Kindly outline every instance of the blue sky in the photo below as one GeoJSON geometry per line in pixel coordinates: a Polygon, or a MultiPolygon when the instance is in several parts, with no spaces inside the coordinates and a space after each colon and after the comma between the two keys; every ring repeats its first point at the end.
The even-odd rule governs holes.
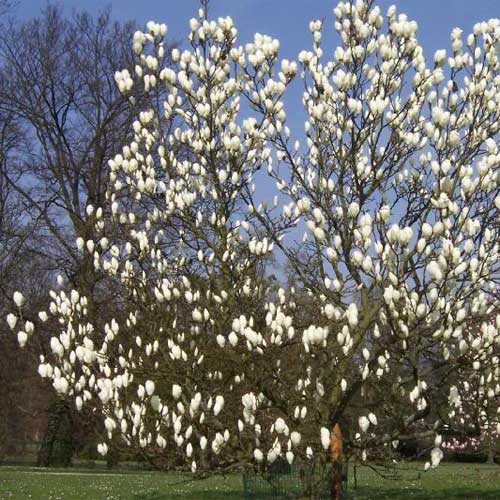
{"type": "MultiPolygon", "coordinates": [[[[279,39],[281,43],[280,58],[295,59],[300,50],[311,48],[312,42],[308,28],[309,20],[323,18],[328,29],[324,29],[324,46],[327,51],[333,49],[337,44],[336,34],[332,33],[333,21],[333,9],[338,0],[211,0],[210,9],[212,17],[229,15],[234,19],[239,32],[238,42],[243,44],[251,40],[255,32],[265,33],[279,39]]],[[[418,37],[427,55],[427,60],[432,60],[433,52],[439,48],[449,48],[451,30],[457,26],[463,28],[466,33],[470,32],[474,23],[494,17],[500,17],[500,0],[378,0],[383,12],[394,2],[399,10],[418,22],[419,28],[418,37]]],[[[187,35],[189,19],[196,16],[200,0],[50,0],[54,3],[60,5],[69,13],[74,9],[84,9],[94,14],[109,4],[112,8],[113,16],[120,20],[136,19],[139,25],[145,25],[150,19],[168,24],[171,39],[181,41],[187,35]]],[[[300,88],[298,85],[288,90],[286,102],[288,116],[292,131],[302,132],[303,122],[300,88]]],[[[22,19],[37,15],[46,4],[48,0],[18,0],[17,16],[22,19]]]]}
{"type": "MultiPolygon", "coordinates": [[[[211,10],[213,16],[228,15],[234,18],[240,33],[240,42],[246,42],[257,31],[271,35],[280,39],[284,57],[291,57],[302,49],[310,47],[310,39],[307,26],[311,19],[324,18],[328,22],[332,22],[332,10],[337,0],[212,0],[211,10]]],[[[456,26],[462,27],[466,31],[471,28],[474,22],[500,16],[500,0],[379,0],[379,4],[385,10],[392,2],[398,6],[398,10],[406,13],[419,24],[420,39],[423,46],[430,51],[449,46],[449,35],[452,28],[456,26]]],[[[53,2],[63,6],[69,12],[75,8],[96,12],[107,4],[112,6],[114,16],[119,19],[134,19],[143,24],[151,19],[167,23],[174,37],[181,39],[186,32],[189,18],[195,15],[199,4],[197,0],[57,0],[53,2]]],[[[46,5],[46,0],[19,0],[18,16],[24,18],[35,15],[46,5]]]]}
{"type": "MultiPolygon", "coordinates": [[[[230,15],[234,19],[239,32],[239,43],[243,44],[252,39],[255,32],[265,33],[279,39],[281,43],[280,56],[295,59],[300,50],[311,48],[311,38],[308,28],[309,20],[323,18],[328,29],[324,30],[325,48],[331,50],[336,44],[336,35],[332,32],[333,16],[332,11],[338,0],[211,0],[211,17],[230,15]]],[[[418,38],[425,51],[427,60],[432,60],[435,49],[450,47],[450,32],[455,27],[460,27],[469,34],[474,23],[494,17],[500,17],[500,0],[378,0],[384,13],[393,2],[397,5],[399,12],[404,12],[419,25],[418,38]]],[[[199,5],[199,0],[52,0],[52,3],[61,5],[69,15],[73,9],[81,9],[96,13],[107,5],[111,5],[114,18],[121,20],[135,19],[142,26],[149,20],[167,23],[172,39],[181,41],[188,32],[189,19],[196,16],[199,5]]],[[[292,137],[302,137],[304,115],[300,99],[300,86],[289,90],[286,106],[289,124],[292,130],[292,137]]],[[[47,0],[19,0],[18,18],[23,19],[38,15],[41,9],[47,4],[47,0]]],[[[270,200],[275,192],[274,187],[256,178],[259,195],[270,200]]]]}
{"type": "MultiPolygon", "coordinates": [[[[339,0],[210,0],[211,17],[230,15],[234,19],[239,32],[238,42],[243,44],[251,40],[255,32],[265,33],[279,39],[281,43],[280,57],[294,59],[302,49],[310,50],[312,43],[308,25],[310,20],[323,18],[325,22],[324,38],[325,56],[337,45],[337,38],[333,30],[333,9],[339,0]]],[[[500,0],[378,0],[384,13],[391,4],[396,4],[399,12],[404,12],[419,25],[418,38],[424,49],[428,60],[432,60],[434,51],[441,47],[449,49],[451,30],[456,26],[463,28],[465,33],[469,33],[474,23],[494,17],[500,17],[500,0]]],[[[200,0],[50,0],[55,4],[61,5],[68,14],[76,8],[95,13],[109,5],[112,9],[113,17],[119,20],[135,19],[141,26],[151,19],[168,25],[171,39],[181,41],[187,35],[189,19],[197,15],[200,0]]],[[[287,93],[286,104],[287,114],[293,137],[300,137],[303,130],[303,114],[300,82],[295,82],[287,93]]],[[[17,17],[23,19],[38,15],[48,0],[18,0],[17,17]]]]}

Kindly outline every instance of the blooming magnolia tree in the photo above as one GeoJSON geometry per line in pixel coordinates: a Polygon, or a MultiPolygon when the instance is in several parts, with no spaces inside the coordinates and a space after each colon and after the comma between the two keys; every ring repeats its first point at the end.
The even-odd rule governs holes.
{"type": "MultiPolygon", "coordinates": [[[[385,16],[371,0],[341,2],[333,11],[340,44],[328,58],[322,48],[323,22],[311,21],[312,49],[299,53],[297,61],[279,60],[279,41],[257,33],[252,43],[239,45],[231,18],[207,19],[204,9],[190,22],[189,49],[172,51],[173,67],[161,67],[166,27],[152,22],[134,37],[137,64],[134,75],[124,71],[114,75],[121,92],[128,95],[138,85],[151,95],[150,108],[138,110],[134,140],[110,162],[111,178],[106,207],[90,207],[102,237],[99,241],[76,241],[81,251],[91,253],[96,269],[111,274],[124,292],[123,316],[105,325],[91,324],[86,317],[87,299],[75,291],[52,291],[50,313],[58,318],[61,326],[51,340],[52,354],[41,359],[40,375],[51,378],[58,393],[74,398],[77,408],[87,405],[101,410],[109,438],[118,433],[128,444],[184,457],[193,470],[252,461],[268,465],[278,458],[327,460],[331,429],[348,415],[356,421],[346,429],[352,452],[369,458],[370,449],[415,435],[435,436],[432,466],[440,462],[440,428],[454,424],[454,413],[441,410],[461,403],[450,380],[477,375],[492,406],[500,391],[497,345],[500,318],[489,322],[499,278],[500,153],[498,149],[500,120],[500,20],[479,23],[465,39],[460,29],[453,30],[451,53],[440,50],[427,60],[417,41],[417,25],[391,7],[385,16]],[[291,130],[283,97],[296,79],[303,85],[304,131],[291,130]],[[271,286],[266,274],[273,256],[292,270],[290,286],[271,286]],[[258,188],[271,180],[277,191],[266,201],[258,188]],[[483,324],[473,335],[464,327],[470,317],[483,324]]],[[[23,323],[17,337],[23,346],[35,327],[23,323]]],[[[22,313],[22,297],[16,296],[19,313],[8,318],[13,328],[22,313]]],[[[98,450],[105,455],[108,445],[104,441],[98,450]]]]}
{"type": "MultiPolygon", "coordinates": [[[[500,428],[500,417],[498,405],[496,401],[495,390],[488,381],[484,379],[484,374],[478,370],[469,377],[457,379],[450,389],[450,398],[451,408],[448,410],[455,423],[455,427],[449,432],[445,432],[450,436],[444,436],[443,446],[448,452],[461,453],[473,453],[487,455],[488,461],[493,462],[499,448],[500,428]]],[[[472,337],[479,327],[473,322],[469,322],[466,327],[472,337]]],[[[498,355],[498,348],[494,348],[494,355],[498,355]]],[[[491,315],[492,321],[495,321],[495,312],[491,315]]]]}

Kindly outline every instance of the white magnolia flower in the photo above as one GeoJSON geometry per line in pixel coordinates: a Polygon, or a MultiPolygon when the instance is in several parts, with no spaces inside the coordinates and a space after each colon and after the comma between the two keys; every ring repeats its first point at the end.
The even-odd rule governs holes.
{"type": "Polygon", "coordinates": [[[153,381],[149,380],[145,382],[145,389],[148,396],[152,396],[155,390],[155,385],[153,381]]]}
{"type": "Polygon", "coordinates": [[[99,443],[97,447],[97,452],[103,456],[107,455],[108,449],[108,447],[106,443],[99,443]]]}
{"type": "Polygon", "coordinates": [[[13,298],[14,302],[18,308],[21,308],[25,303],[25,299],[22,293],[21,293],[17,291],[15,293],[14,291],[13,298]]]}
{"type": "Polygon", "coordinates": [[[28,334],[24,331],[19,331],[17,335],[17,339],[20,346],[20,347],[24,347],[26,345],[28,338],[28,334]]]}
{"type": "Polygon", "coordinates": [[[330,446],[330,432],[328,428],[322,427],[320,432],[321,438],[321,442],[324,449],[327,450],[330,446]]]}
{"type": "Polygon", "coordinates": [[[13,330],[15,329],[17,322],[17,318],[14,314],[10,313],[9,313],[6,318],[6,320],[10,329],[13,330]]]}
{"type": "Polygon", "coordinates": [[[175,384],[173,384],[172,389],[172,394],[175,400],[179,399],[182,393],[182,389],[179,385],[175,384]]]}
{"type": "Polygon", "coordinates": [[[262,462],[264,457],[263,453],[260,449],[256,448],[254,451],[254,457],[257,462],[262,462]]]}
{"type": "Polygon", "coordinates": [[[368,429],[370,425],[370,420],[365,416],[360,416],[358,420],[359,426],[360,428],[363,433],[367,432],[368,429]]]}

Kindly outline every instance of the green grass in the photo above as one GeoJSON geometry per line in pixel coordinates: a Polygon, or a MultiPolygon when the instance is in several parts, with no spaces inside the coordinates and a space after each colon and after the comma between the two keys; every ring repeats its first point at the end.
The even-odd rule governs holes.
{"type": "MultiPolygon", "coordinates": [[[[402,468],[398,469],[399,479],[383,479],[376,473],[366,468],[362,469],[358,474],[358,486],[356,490],[350,489],[351,494],[349,498],[368,500],[398,499],[405,500],[454,500],[500,500],[500,466],[473,463],[467,464],[443,463],[437,469],[424,472],[421,464],[409,464],[402,468]]],[[[352,473],[349,480],[352,485],[352,473]]]]}
{"type": "MultiPolygon", "coordinates": [[[[0,500],[174,500],[178,499],[201,500],[230,500],[242,498],[242,485],[241,476],[235,474],[224,477],[215,476],[203,481],[190,481],[188,476],[150,472],[113,472],[76,469],[44,469],[25,467],[0,467],[0,500]]],[[[384,499],[405,500],[443,500],[447,499],[478,500],[500,499],[500,467],[494,465],[476,464],[442,464],[438,469],[423,473],[422,464],[410,464],[398,470],[399,479],[383,479],[374,472],[366,468],[358,468],[358,486],[355,491],[352,487],[352,466],[350,477],[350,499],[365,500],[380,500],[384,499]]]]}
{"type": "Polygon", "coordinates": [[[225,477],[215,476],[206,480],[191,481],[189,477],[183,475],[143,471],[104,471],[73,469],[52,469],[17,467],[0,467],[0,500],[136,500],[195,499],[220,500],[241,498],[241,477],[233,475],[225,477]]]}

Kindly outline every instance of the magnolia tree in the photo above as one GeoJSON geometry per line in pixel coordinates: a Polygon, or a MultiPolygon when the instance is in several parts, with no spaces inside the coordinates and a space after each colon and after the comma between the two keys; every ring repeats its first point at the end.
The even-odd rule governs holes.
{"type": "Polygon", "coordinates": [[[464,380],[459,386],[455,386],[452,390],[457,392],[457,398],[455,402],[459,415],[458,425],[443,441],[442,447],[446,451],[457,454],[473,454],[486,456],[489,463],[493,463],[500,449],[500,417],[497,406],[492,405],[484,393],[484,385],[480,379],[476,378],[471,381],[464,380]]]}
{"type": "MultiPolygon", "coordinates": [[[[77,241],[79,250],[91,254],[96,269],[112,275],[124,295],[123,316],[101,326],[87,319],[87,299],[76,290],[53,290],[50,311],[62,325],[50,341],[52,353],[41,359],[39,374],[52,379],[57,392],[102,412],[109,439],[118,433],[127,444],[186,459],[193,470],[252,462],[266,466],[282,456],[289,460],[327,460],[331,428],[341,423],[353,453],[369,459],[371,450],[416,435],[436,438],[430,461],[435,467],[441,459],[441,429],[454,425],[454,408],[461,403],[453,381],[476,376],[492,406],[500,391],[498,358],[494,353],[500,320],[488,321],[498,299],[490,299],[499,282],[500,120],[500,20],[478,23],[466,38],[458,28],[451,32],[451,51],[439,50],[427,60],[417,40],[417,24],[391,6],[385,16],[370,0],[342,2],[334,9],[334,25],[340,44],[328,57],[322,49],[323,22],[311,21],[312,48],[299,54],[297,61],[279,60],[279,41],[258,33],[250,44],[237,45],[237,31],[230,18],[208,19],[205,9],[190,21],[189,48],[172,51],[173,65],[163,68],[165,26],[151,22],[133,37],[137,63],[134,74],[122,70],[114,76],[121,92],[130,96],[137,85],[150,95],[150,107],[138,110],[134,140],[110,161],[111,187],[103,207],[87,207],[96,217],[97,241],[77,241]],[[284,105],[287,89],[298,80],[303,87],[304,130],[293,130],[284,105]],[[292,271],[289,285],[278,287],[266,277],[274,258],[292,271]],[[464,326],[472,318],[482,326],[472,334],[464,326]],[[263,185],[276,187],[267,201],[260,190],[263,185]]],[[[18,313],[8,318],[23,346],[34,329],[33,323],[21,323],[23,297],[17,294],[18,313]]],[[[98,451],[107,453],[104,441],[98,451]]]]}
{"type": "MultiPolygon", "coordinates": [[[[500,412],[495,400],[494,388],[490,384],[490,380],[484,380],[485,375],[481,371],[477,371],[466,378],[457,379],[451,387],[450,396],[451,408],[448,410],[455,423],[454,429],[447,429],[443,438],[443,446],[448,452],[459,453],[473,453],[487,455],[488,462],[493,462],[499,449],[500,437],[500,412]]],[[[471,321],[466,327],[472,338],[480,326],[471,321]]],[[[493,355],[498,355],[498,348],[496,348],[493,355]]],[[[489,328],[485,322],[481,328],[489,328]]],[[[491,317],[495,322],[495,311],[491,317]]]]}

